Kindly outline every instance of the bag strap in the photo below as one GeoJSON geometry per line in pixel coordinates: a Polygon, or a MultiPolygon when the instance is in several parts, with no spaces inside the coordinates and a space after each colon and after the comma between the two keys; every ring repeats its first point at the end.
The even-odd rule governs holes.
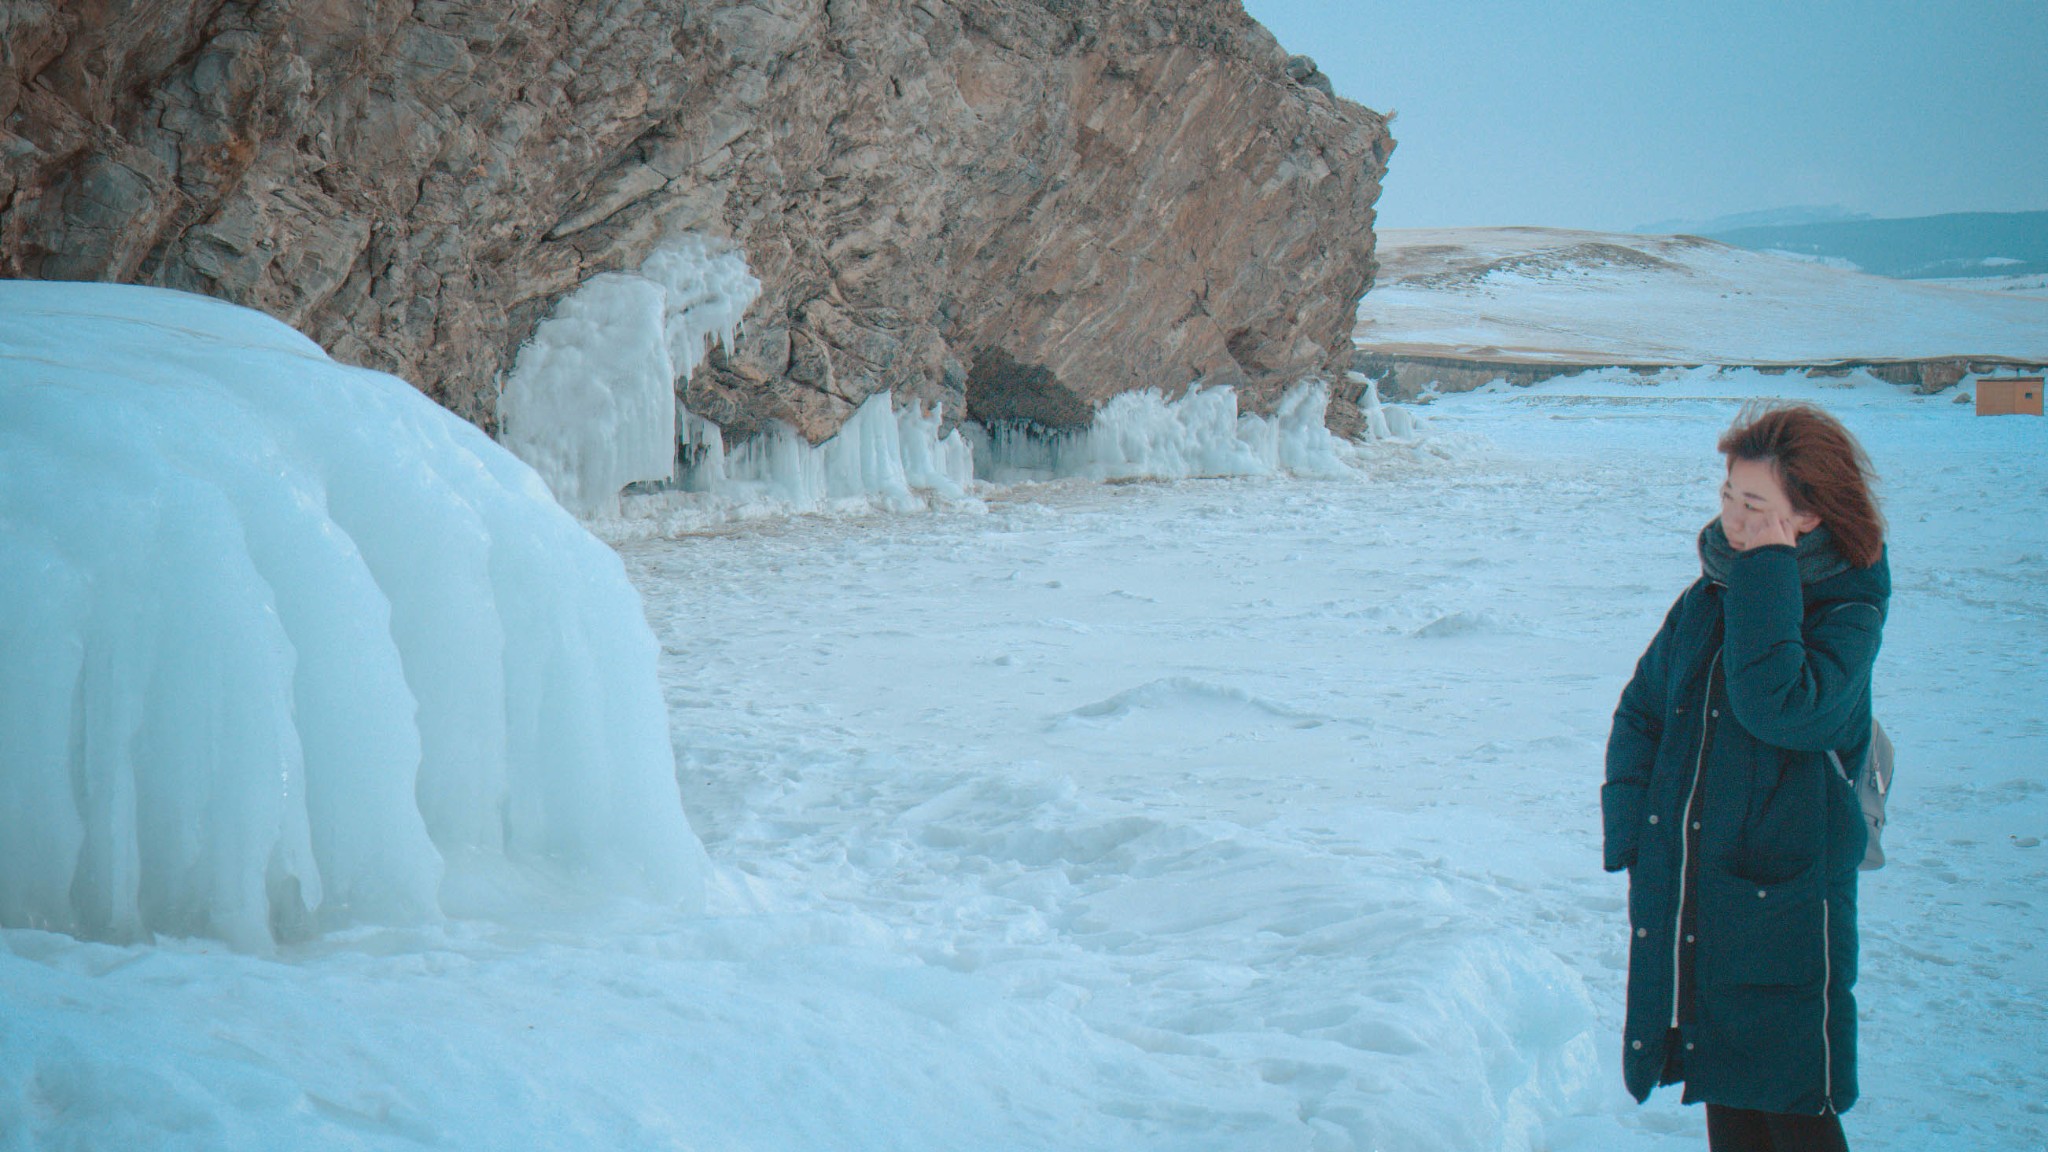
{"type": "MultiPolygon", "coordinates": [[[[1861,606],[1879,612],[1882,620],[1882,613],[1875,604],[1859,600],[1847,600],[1829,607],[1823,615],[1823,619],[1842,609],[1861,606]]],[[[1853,784],[1854,780],[1836,751],[1831,749],[1826,754],[1841,778],[1846,782],[1853,784]]],[[[1873,738],[1865,760],[1876,755],[1876,740],[1882,737],[1882,730],[1873,718],[1873,738]]],[[[1879,794],[1883,795],[1888,789],[1889,780],[1880,773],[1877,781],[1879,794]]]]}

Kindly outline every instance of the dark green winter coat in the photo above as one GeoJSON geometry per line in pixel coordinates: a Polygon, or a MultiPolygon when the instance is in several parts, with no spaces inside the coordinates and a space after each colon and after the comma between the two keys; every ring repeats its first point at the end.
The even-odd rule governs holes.
{"type": "Polygon", "coordinates": [[[1891,591],[1886,559],[1802,585],[1794,548],[1770,545],[1734,556],[1725,585],[1704,576],[1680,595],[1621,696],[1608,746],[1602,796],[1605,868],[1629,871],[1630,957],[1623,1056],[1626,1086],[1641,1101],[1659,1082],[1685,1081],[1684,1101],[1780,1113],[1844,1112],[1855,1100],[1856,880],[1867,836],[1856,795],[1825,755],[1835,749],[1846,764],[1859,764],[1871,736],[1871,676],[1891,591]],[[1699,827],[1688,844],[1683,823],[1690,802],[1699,827]],[[1687,1016],[1673,1033],[1675,1005],[1687,1016]],[[1681,963],[1691,987],[1680,989],[1681,963]]]}

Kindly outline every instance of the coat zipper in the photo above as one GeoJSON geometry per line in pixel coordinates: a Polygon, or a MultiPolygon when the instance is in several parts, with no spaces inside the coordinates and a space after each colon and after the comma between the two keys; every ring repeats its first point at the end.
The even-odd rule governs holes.
{"type": "Polygon", "coordinates": [[[1680,1022],[1683,926],[1690,841],[1687,824],[1690,818],[1693,799],[1696,794],[1712,725],[1710,711],[1712,683],[1722,650],[1718,647],[1709,665],[1700,713],[1702,733],[1693,773],[1684,805],[1681,809],[1680,829],[1681,853],[1678,871],[1680,890],[1673,930],[1673,956],[1674,964],[1670,1027],[1679,1028],[1680,1022]]]}
{"type": "Polygon", "coordinates": [[[1829,1016],[1831,996],[1831,951],[1829,935],[1829,902],[1823,898],[1823,932],[1821,938],[1824,966],[1822,1034],[1824,1067],[1824,1090],[1822,1115],[1832,1112],[1832,1057],[1829,1033],[1829,1016]]]}

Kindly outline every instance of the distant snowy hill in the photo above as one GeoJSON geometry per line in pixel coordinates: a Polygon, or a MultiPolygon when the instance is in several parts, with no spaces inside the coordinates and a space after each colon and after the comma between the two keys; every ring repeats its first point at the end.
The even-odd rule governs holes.
{"type": "Polygon", "coordinates": [[[1895,278],[2003,277],[2048,272],[2048,211],[2004,213],[1956,213],[1905,219],[1851,219],[1812,221],[1775,221],[1698,231],[1702,235],[1751,250],[1780,252],[1849,263],[1859,270],[1895,278]]]}
{"type": "MultiPolygon", "coordinates": [[[[1360,369],[1377,376],[1400,365],[1427,362],[1446,388],[1473,386],[1514,365],[1528,365],[1531,378],[1595,366],[1743,365],[1768,367],[1878,365],[1898,380],[1937,388],[1971,371],[2048,362],[2048,299],[2017,292],[1984,292],[1956,286],[1894,280],[1831,267],[1817,261],[1757,252],[1697,237],[1660,237],[1533,228],[1389,230],[1380,233],[1381,278],[1362,303],[1355,335],[1360,369]],[[1457,380],[1460,363],[1482,379],[1457,380]]],[[[1405,370],[1397,383],[1414,385],[1405,370]]]]}

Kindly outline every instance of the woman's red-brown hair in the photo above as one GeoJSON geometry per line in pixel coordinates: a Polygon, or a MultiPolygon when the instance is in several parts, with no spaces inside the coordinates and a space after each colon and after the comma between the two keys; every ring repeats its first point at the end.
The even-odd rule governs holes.
{"type": "Polygon", "coordinates": [[[1854,567],[1869,568],[1883,553],[1885,525],[1871,489],[1875,474],[1865,450],[1836,418],[1807,403],[1745,409],[1717,444],[1731,464],[1738,459],[1770,463],[1795,510],[1815,514],[1829,530],[1838,548],[1854,567]]]}

